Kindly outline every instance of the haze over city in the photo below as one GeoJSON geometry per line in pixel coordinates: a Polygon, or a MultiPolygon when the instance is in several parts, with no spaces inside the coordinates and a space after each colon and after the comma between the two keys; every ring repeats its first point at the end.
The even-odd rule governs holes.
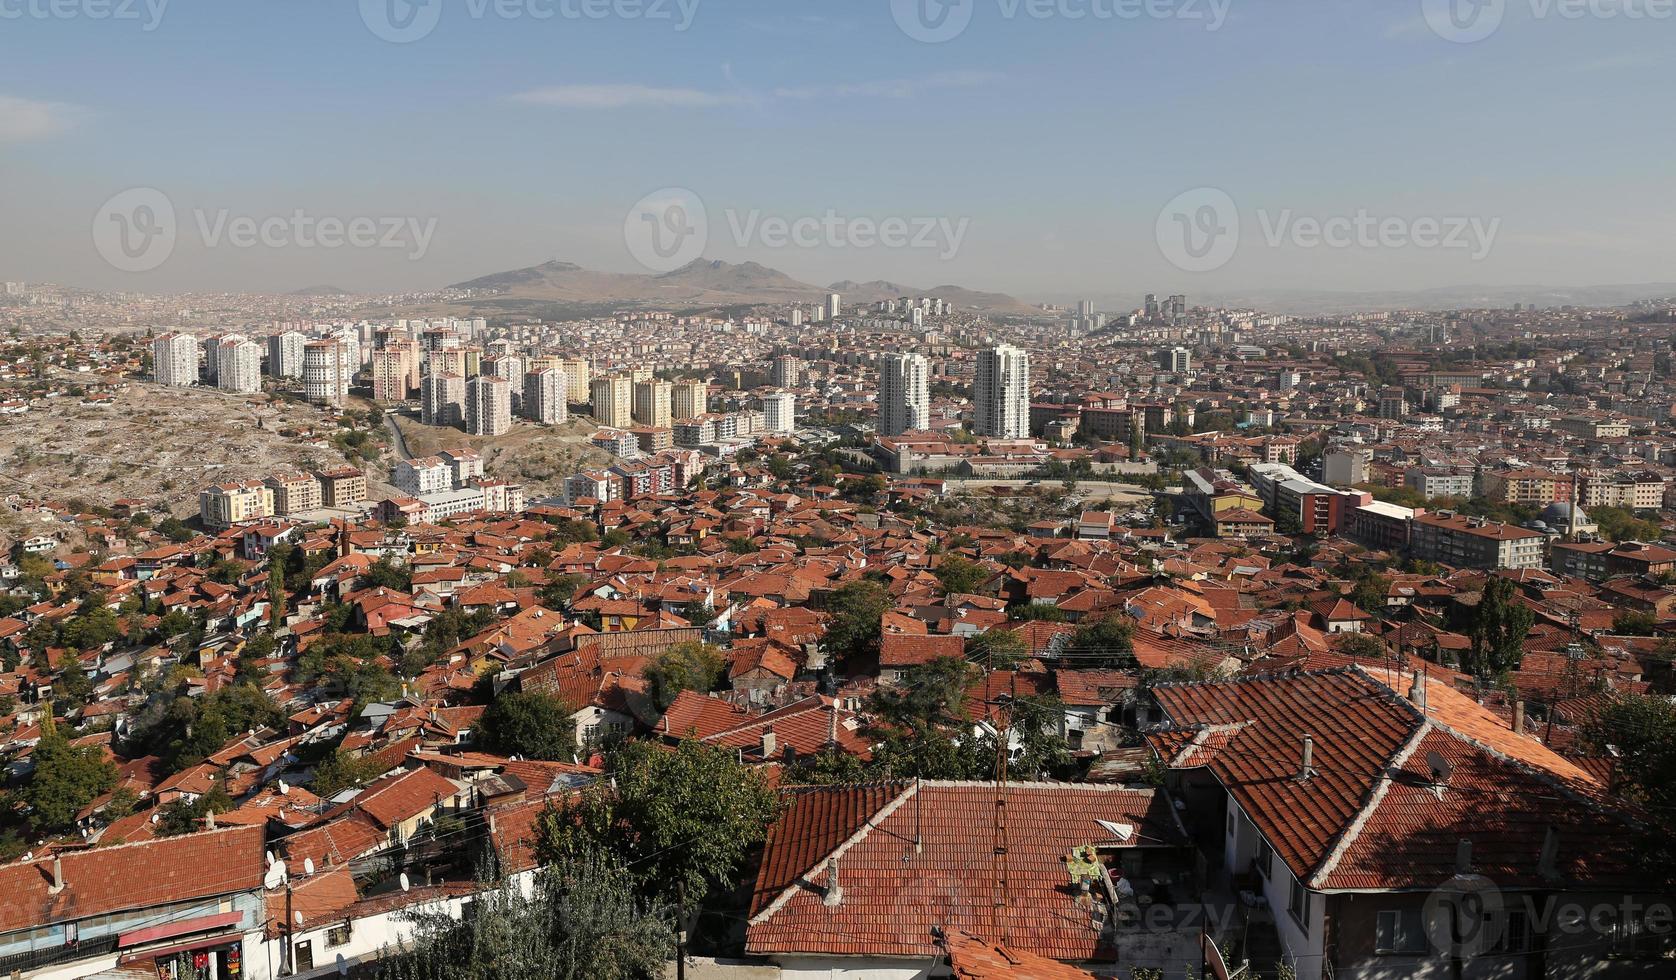
{"type": "Polygon", "coordinates": [[[1670,191],[1672,0],[44,0],[0,0],[0,978],[62,980],[1650,980],[1676,976],[1676,203],[1670,191]]]}
{"type": "Polygon", "coordinates": [[[1262,290],[1411,291],[1454,286],[1585,286],[1667,282],[1676,226],[1667,174],[1676,136],[1661,124],[1671,23],[1645,3],[1506,4],[1491,35],[1465,44],[1434,31],[1425,4],[1360,1],[1330,5],[1194,0],[1157,4],[1158,17],[1114,0],[1022,5],[986,0],[949,5],[966,28],[937,44],[916,39],[890,3],[772,2],[607,4],[437,2],[436,19],[413,40],[398,40],[380,3],[132,4],[101,20],[74,6],[56,17],[15,0],[0,31],[0,159],[6,188],[0,262],[12,277],[95,288],[280,291],[327,285],[366,293],[426,289],[557,258],[607,272],[643,271],[623,242],[624,214],[648,192],[685,187],[705,202],[712,222],[705,258],[759,262],[807,282],[887,280],[999,290],[1033,300],[1138,296],[1152,288],[1232,295],[1262,290]],[[294,215],[435,221],[428,249],[236,247],[214,234],[220,220],[294,215]],[[731,232],[751,214],[794,220],[833,213],[845,219],[929,218],[969,224],[958,249],[772,245],[731,232]],[[94,249],[88,229],[110,196],[133,187],[158,188],[172,201],[182,233],[168,263],[142,274],[116,270],[94,249]],[[1154,227],[1168,202],[1195,187],[1225,190],[1244,220],[1240,254],[1214,272],[1183,272],[1160,254],[1154,227]],[[1287,223],[1367,215],[1371,220],[1475,219],[1498,226],[1489,248],[1299,247],[1287,223]]]}

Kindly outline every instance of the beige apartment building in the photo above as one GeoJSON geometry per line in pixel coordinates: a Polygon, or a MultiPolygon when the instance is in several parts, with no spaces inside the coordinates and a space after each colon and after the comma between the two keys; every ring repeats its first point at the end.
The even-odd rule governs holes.
{"type": "Polygon", "coordinates": [[[709,382],[700,380],[682,380],[674,383],[671,399],[671,410],[672,420],[681,421],[693,419],[708,413],[709,382]]]}
{"type": "Polygon", "coordinates": [[[633,426],[633,411],[634,383],[628,378],[617,375],[593,379],[591,386],[591,399],[594,418],[603,426],[608,428],[627,429],[633,426]]]}
{"type": "Polygon", "coordinates": [[[640,424],[659,428],[669,428],[672,421],[672,400],[673,386],[670,382],[653,379],[636,383],[634,389],[633,419],[640,424]]]}
{"type": "Polygon", "coordinates": [[[324,503],[320,484],[314,475],[301,473],[282,473],[268,478],[263,482],[272,491],[274,513],[279,516],[289,516],[320,509],[324,503]]]}
{"type": "Polygon", "coordinates": [[[273,491],[262,482],[250,481],[213,485],[200,493],[200,518],[206,528],[226,528],[271,517],[275,515],[273,491]]]}
{"type": "Polygon", "coordinates": [[[321,488],[323,506],[337,508],[348,507],[367,499],[367,483],[364,475],[358,468],[348,466],[315,474],[321,488]]]}

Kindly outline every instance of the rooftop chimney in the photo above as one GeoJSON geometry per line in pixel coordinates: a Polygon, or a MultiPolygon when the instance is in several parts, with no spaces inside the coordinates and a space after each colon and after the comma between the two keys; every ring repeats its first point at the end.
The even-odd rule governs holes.
{"type": "Polygon", "coordinates": [[[1523,734],[1525,726],[1526,710],[1526,706],[1524,700],[1515,700],[1513,707],[1513,718],[1512,729],[1515,734],[1523,734]]]}
{"type": "Polygon", "coordinates": [[[761,742],[761,753],[764,760],[772,759],[775,755],[777,750],[777,737],[771,726],[762,731],[761,742]]]}
{"type": "Polygon", "coordinates": [[[1472,873],[1472,856],[1473,846],[1470,839],[1463,838],[1458,841],[1456,855],[1456,875],[1467,875],[1472,873]]]}
{"type": "Polygon", "coordinates": [[[1560,842],[1559,832],[1553,825],[1549,825],[1546,829],[1545,837],[1539,860],[1539,872],[1542,877],[1549,880],[1554,880],[1560,877],[1558,866],[1558,853],[1560,842]]]}
{"type": "Polygon", "coordinates": [[[1308,780],[1316,773],[1312,766],[1313,750],[1313,739],[1312,735],[1307,734],[1303,736],[1302,745],[1301,764],[1296,779],[1301,782],[1308,780]]]}
{"type": "Polygon", "coordinates": [[[829,908],[836,908],[842,903],[843,891],[839,878],[839,863],[837,857],[832,857],[828,863],[828,880],[823,901],[825,906],[829,908]]]}
{"type": "Polygon", "coordinates": [[[1423,668],[1416,668],[1413,673],[1413,680],[1408,695],[1409,699],[1418,710],[1424,713],[1427,707],[1426,688],[1426,676],[1423,668]]]}
{"type": "Polygon", "coordinates": [[[61,892],[65,887],[61,857],[55,854],[51,865],[52,883],[49,889],[49,894],[55,895],[61,892]]]}

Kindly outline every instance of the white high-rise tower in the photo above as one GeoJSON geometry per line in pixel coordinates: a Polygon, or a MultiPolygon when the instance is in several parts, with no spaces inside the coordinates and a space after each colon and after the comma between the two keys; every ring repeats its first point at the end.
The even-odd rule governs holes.
{"type": "Polygon", "coordinates": [[[890,436],[927,429],[930,423],[929,364],[924,356],[916,354],[892,354],[884,356],[880,366],[879,405],[879,419],[878,430],[881,435],[890,436]]]}
{"type": "Polygon", "coordinates": [[[1029,434],[1029,359],[1026,351],[1004,344],[990,350],[981,352],[978,357],[974,390],[974,430],[977,434],[1002,438],[1027,438],[1029,434]]]}

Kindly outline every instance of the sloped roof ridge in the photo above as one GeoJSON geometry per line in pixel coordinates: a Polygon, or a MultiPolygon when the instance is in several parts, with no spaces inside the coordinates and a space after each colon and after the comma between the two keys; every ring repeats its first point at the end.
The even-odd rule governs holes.
{"type": "MultiPolygon", "coordinates": [[[[830,852],[819,859],[812,867],[817,869],[832,859],[840,858],[850,849],[865,839],[875,827],[879,825],[919,791],[921,784],[917,781],[906,786],[895,798],[868,817],[857,831],[830,852]]],[[[766,907],[749,921],[749,925],[756,925],[766,921],[786,905],[800,888],[800,883],[809,872],[805,871],[795,879],[766,907]]]]}
{"type": "Polygon", "coordinates": [[[1311,887],[1320,888],[1322,883],[1335,869],[1386,796],[1397,772],[1408,762],[1426,735],[1439,726],[1428,720],[1422,722],[1410,735],[1398,752],[1387,761],[1353,818],[1340,833],[1337,839],[1310,879],[1311,887]]]}

